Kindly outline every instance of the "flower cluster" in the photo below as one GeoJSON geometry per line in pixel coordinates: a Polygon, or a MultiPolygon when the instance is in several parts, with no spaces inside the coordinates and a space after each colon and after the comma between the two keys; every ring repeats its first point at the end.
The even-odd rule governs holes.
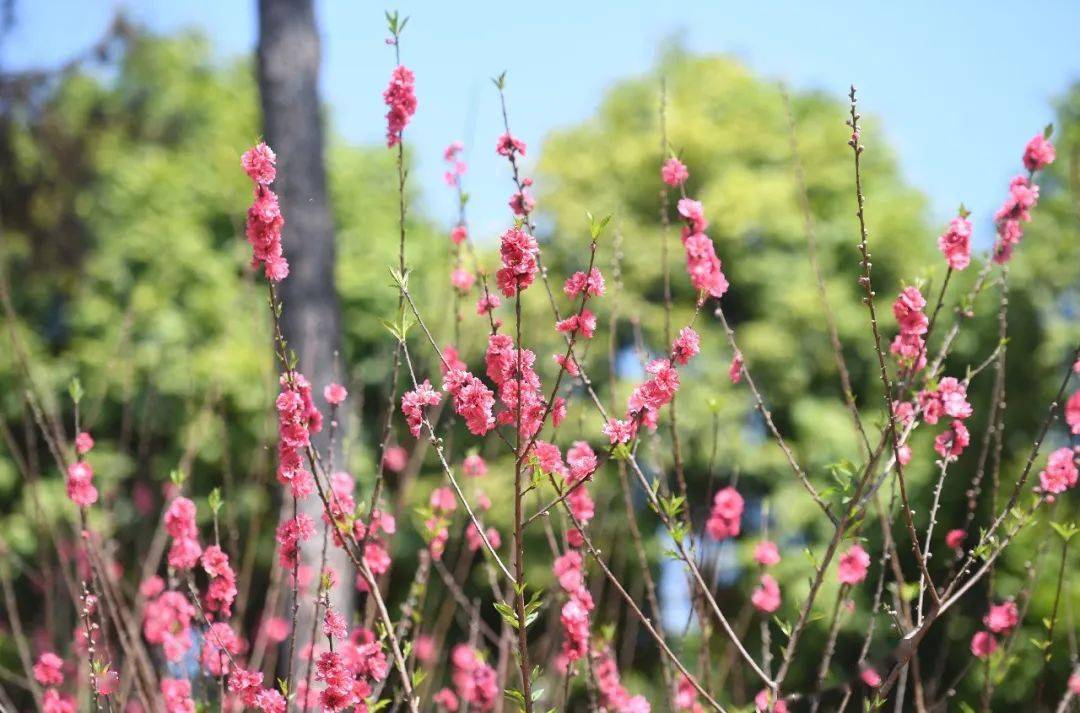
{"type": "Polygon", "coordinates": [[[493,334],[489,338],[485,359],[487,377],[497,386],[499,402],[506,408],[495,417],[499,424],[516,426],[520,417],[520,434],[523,439],[529,439],[541,429],[547,408],[547,403],[541,392],[541,382],[534,369],[535,353],[528,349],[518,350],[509,335],[493,334]]]}
{"type": "Polygon", "coordinates": [[[155,576],[143,583],[140,589],[141,594],[147,598],[143,613],[143,635],[149,643],[162,646],[166,659],[172,662],[180,661],[192,646],[191,623],[196,613],[196,609],[187,598],[179,592],[164,589],[164,583],[160,578],[155,576]]]}
{"type": "Polygon", "coordinates": [[[593,267],[588,274],[582,271],[575,272],[565,281],[563,289],[565,294],[572,299],[584,292],[593,297],[598,297],[603,295],[605,291],[605,282],[599,268],[593,267]]]}
{"type": "Polygon", "coordinates": [[[195,713],[196,707],[192,697],[191,682],[186,679],[162,678],[160,685],[160,690],[165,713],[195,713]]]}
{"type": "Polygon", "coordinates": [[[1019,613],[1016,604],[1011,600],[1004,603],[990,606],[989,610],[983,619],[983,624],[988,630],[983,630],[976,633],[971,640],[970,648],[973,655],[979,658],[988,658],[997,649],[998,643],[993,634],[1006,635],[1019,624],[1019,613]]]}
{"type": "Polygon", "coordinates": [[[388,109],[386,116],[387,122],[387,147],[393,147],[400,143],[402,132],[417,109],[417,101],[415,93],[414,73],[401,64],[394,68],[389,84],[383,93],[383,100],[388,109]]]}
{"type": "Polygon", "coordinates": [[[520,291],[529,287],[534,281],[538,271],[537,255],[539,251],[535,238],[520,227],[513,227],[504,232],[500,239],[500,256],[503,267],[497,271],[496,278],[500,291],[507,297],[513,297],[520,291]]]}
{"type": "Polygon", "coordinates": [[[275,154],[264,142],[243,153],[242,162],[244,169],[255,184],[253,204],[248,208],[245,235],[253,250],[252,265],[256,267],[262,266],[267,279],[275,283],[283,280],[289,274],[289,264],[284,256],[281,241],[281,233],[284,223],[277,196],[269,187],[276,177],[275,154]]]}
{"type": "Polygon", "coordinates": [[[201,560],[202,567],[210,577],[203,603],[204,609],[211,615],[216,612],[226,619],[231,615],[231,607],[237,595],[236,576],[230,565],[228,556],[219,545],[210,545],[204,551],[201,560]]]}
{"type": "Polygon", "coordinates": [[[478,378],[462,368],[450,371],[444,375],[443,389],[450,393],[453,398],[453,407],[455,412],[464,418],[468,429],[473,435],[482,436],[494,428],[495,422],[492,412],[495,400],[493,392],[478,378]]]}
{"type": "Polygon", "coordinates": [[[186,497],[178,496],[172,500],[164,516],[165,529],[173,540],[167,558],[169,566],[179,570],[190,570],[199,560],[202,550],[198,540],[198,532],[195,519],[196,515],[196,505],[186,497]]]}
{"type": "Polygon", "coordinates": [[[568,598],[561,608],[560,619],[564,635],[558,663],[559,669],[564,670],[572,663],[585,657],[589,649],[590,625],[590,614],[594,608],[594,601],[587,587],[583,567],[583,559],[579,550],[570,549],[554,561],[554,572],[561,588],[568,598]]]}
{"type": "MultiPolygon", "coordinates": [[[[755,608],[764,613],[773,613],[779,608],[781,601],[779,584],[775,578],[769,574],[763,572],[758,586],[751,595],[751,602],[755,608]]],[[[779,563],[781,558],[777,545],[773,541],[764,540],[756,544],[753,555],[754,559],[763,569],[779,563]]]]}
{"type": "Polygon", "coordinates": [[[1063,447],[1054,451],[1048,456],[1046,466],[1039,474],[1041,490],[1045,493],[1052,496],[1063,492],[1076,486],[1078,478],[1078,470],[1076,462],[1077,455],[1072,448],[1063,447]]]}
{"type": "MultiPolygon", "coordinates": [[[[963,422],[974,413],[967,399],[966,384],[953,377],[944,377],[933,388],[921,390],[917,397],[923,420],[928,424],[935,424],[943,417],[948,417],[953,419],[947,428],[936,437],[934,445],[936,452],[943,458],[956,459],[970,443],[970,433],[963,422]]],[[[904,414],[914,413],[909,409],[904,414]]]]}
{"type": "Polygon", "coordinates": [[[706,531],[712,539],[719,541],[739,536],[741,529],[741,520],[744,509],[744,500],[734,487],[729,486],[717,491],[714,495],[710,515],[706,523],[706,531]]]}
{"type": "Polygon", "coordinates": [[[458,187],[460,184],[460,177],[466,173],[467,169],[466,163],[460,159],[460,154],[464,149],[464,145],[461,141],[455,140],[444,150],[444,159],[448,166],[444,175],[444,179],[447,185],[453,187],[458,187]]]}
{"type": "Polygon", "coordinates": [[[962,210],[960,215],[952,220],[948,228],[938,239],[938,246],[944,256],[949,267],[955,270],[963,270],[970,264],[971,252],[970,242],[972,234],[972,224],[966,217],[966,212],[962,210]]]}
{"type": "Polygon", "coordinates": [[[497,673],[494,668],[487,664],[474,648],[466,644],[459,644],[451,651],[452,680],[459,698],[469,703],[471,707],[478,711],[484,712],[493,710],[500,696],[497,673]]]}
{"type": "Polygon", "coordinates": [[[1028,222],[1032,219],[1030,212],[1035,206],[1039,197],[1039,187],[1032,182],[1031,178],[1035,172],[1044,168],[1055,160],[1055,150],[1053,145],[1042,133],[1032,138],[1024,149],[1023,161],[1029,176],[1018,175],[1011,180],[1007,197],[994,216],[997,236],[993,251],[993,260],[1002,265],[1011,259],[1014,248],[1021,240],[1023,236],[1022,222],[1028,222]]]}
{"type": "Polygon", "coordinates": [[[688,273],[694,288],[715,298],[723,297],[728,288],[728,282],[722,270],[722,263],[716,254],[714,241],[704,232],[708,225],[701,202],[683,198],[677,203],[677,209],[684,222],[681,236],[686,255],[688,273]]]}
{"type": "MultiPolygon", "coordinates": [[[[390,536],[396,532],[396,519],[391,515],[375,510],[372,516],[370,525],[365,525],[358,517],[353,524],[353,536],[359,542],[365,542],[364,548],[363,561],[373,575],[377,577],[382,575],[389,571],[391,560],[387,543],[378,533],[390,536]]],[[[361,591],[368,591],[368,584],[361,574],[357,574],[356,580],[356,587],[361,591]]]]}
{"type": "Polygon", "coordinates": [[[910,286],[903,289],[893,304],[893,313],[899,326],[899,333],[891,344],[890,350],[902,368],[911,371],[920,371],[926,365],[924,335],[928,329],[928,319],[924,312],[926,301],[917,287],[910,286]]]}
{"type": "Polygon", "coordinates": [[[594,667],[597,686],[599,690],[600,703],[603,708],[614,713],[649,713],[652,707],[642,695],[632,695],[621,683],[616,661],[608,649],[595,656],[594,667]]]}
{"type": "Polygon", "coordinates": [[[401,402],[401,411],[405,416],[410,432],[414,438],[419,438],[424,418],[424,407],[438,405],[442,397],[431,385],[429,380],[426,379],[414,389],[404,393],[401,402]]]}
{"type": "Polygon", "coordinates": [[[294,371],[282,375],[280,379],[280,391],[275,403],[278,419],[278,462],[277,479],[281,484],[290,486],[293,497],[301,499],[311,494],[314,490],[313,475],[303,467],[304,452],[310,444],[310,437],[322,429],[322,415],[314,405],[311,394],[311,385],[302,374],[294,371]]]}

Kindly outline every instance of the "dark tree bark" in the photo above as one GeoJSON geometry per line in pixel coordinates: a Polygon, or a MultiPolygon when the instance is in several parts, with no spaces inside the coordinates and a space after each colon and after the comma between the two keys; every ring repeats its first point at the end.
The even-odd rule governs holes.
{"type": "MultiPolygon", "coordinates": [[[[340,345],[340,309],[334,281],[335,248],[332,222],[328,202],[323,130],[318,93],[320,46],[312,0],[259,0],[258,69],[265,139],[278,155],[278,176],[275,186],[286,221],[283,234],[284,251],[290,264],[290,276],[279,285],[284,306],[282,323],[286,339],[299,358],[300,369],[313,384],[314,397],[322,408],[322,387],[335,380],[334,355],[340,345]]],[[[345,553],[331,545],[328,549],[328,563],[338,574],[338,584],[331,596],[335,607],[351,620],[353,590],[350,564],[345,553]]],[[[309,597],[301,599],[296,648],[297,654],[311,638],[313,603],[309,597]]],[[[317,572],[321,559],[321,536],[309,540],[303,548],[301,562],[317,572]]],[[[321,522],[321,501],[312,495],[299,506],[317,523],[321,522]]],[[[328,424],[314,441],[320,452],[328,457],[328,424]]],[[[295,666],[298,681],[304,674],[304,667],[295,666]]],[[[333,461],[341,465],[340,446],[333,461]]]]}

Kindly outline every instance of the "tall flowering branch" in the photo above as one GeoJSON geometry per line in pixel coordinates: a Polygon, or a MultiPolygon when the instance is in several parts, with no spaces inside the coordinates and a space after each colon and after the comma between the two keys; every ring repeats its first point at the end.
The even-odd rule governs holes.
{"type": "Polygon", "coordinates": [[[859,220],[860,232],[859,250],[861,258],[862,274],[858,281],[865,294],[864,301],[868,310],[883,390],[884,405],[887,415],[887,429],[896,463],[896,471],[904,516],[911,542],[912,550],[935,604],[940,604],[940,598],[935,588],[919,546],[919,540],[914,525],[903,472],[903,462],[900,456],[900,444],[893,402],[893,389],[882,350],[874,300],[875,293],[871,281],[871,256],[868,246],[868,234],[865,219],[860,160],[863,150],[858,122],[860,116],[857,111],[856,89],[852,85],[849,96],[851,101],[849,126],[853,134],[849,142],[853,151],[855,171],[856,213],[859,220]]]}

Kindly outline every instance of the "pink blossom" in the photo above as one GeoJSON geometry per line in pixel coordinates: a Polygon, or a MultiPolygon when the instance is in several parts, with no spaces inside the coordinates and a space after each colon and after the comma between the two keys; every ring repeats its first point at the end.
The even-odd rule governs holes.
{"type": "Polygon", "coordinates": [[[608,437],[611,444],[622,443],[627,443],[633,438],[635,429],[632,422],[618,419],[610,418],[602,430],[603,434],[608,437]]]}
{"type": "Polygon", "coordinates": [[[62,671],[63,661],[60,657],[51,652],[44,652],[39,656],[37,661],[33,667],[33,674],[36,681],[44,686],[58,686],[63,684],[64,678],[62,671]]]}
{"type": "Polygon", "coordinates": [[[456,245],[460,245],[466,241],[468,237],[468,231],[466,225],[457,225],[451,230],[450,235],[452,242],[456,245]]]}
{"type": "Polygon", "coordinates": [[[434,694],[432,700],[437,705],[452,713],[456,713],[459,709],[459,702],[457,697],[451,689],[447,688],[443,688],[434,694]]]}
{"type": "Polygon", "coordinates": [[[520,154],[523,158],[526,154],[526,144],[508,133],[504,133],[499,138],[497,142],[496,151],[499,155],[509,157],[515,154],[520,154]]]}
{"type": "Polygon", "coordinates": [[[738,536],[741,529],[741,519],[744,508],[744,501],[741,495],[732,487],[728,486],[720,490],[714,495],[712,508],[706,524],[706,531],[716,541],[738,536]]]}
{"type": "Polygon", "coordinates": [[[871,688],[876,688],[880,685],[882,680],[877,671],[870,667],[863,667],[860,674],[860,677],[864,684],[871,688]]]}
{"type": "Polygon", "coordinates": [[[557,364],[564,368],[569,375],[575,377],[580,376],[580,371],[576,359],[572,357],[568,357],[564,354],[554,354],[553,358],[557,364]]]}
{"type": "Polygon", "coordinates": [[[589,296],[598,297],[603,295],[605,290],[605,281],[599,269],[593,266],[588,275],[581,271],[577,271],[566,280],[564,284],[564,293],[571,298],[575,298],[583,292],[586,292],[589,296]]]}
{"type": "Polygon", "coordinates": [[[939,383],[937,390],[944,413],[952,418],[965,419],[971,416],[972,408],[967,399],[966,386],[954,377],[943,377],[939,383]]]}
{"type": "Polygon", "coordinates": [[[1014,601],[1008,601],[997,605],[991,605],[988,612],[983,619],[983,624],[991,631],[995,633],[1006,633],[1015,627],[1019,622],[1019,611],[1014,601]]]}
{"type": "Polygon", "coordinates": [[[166,713],[195,713],[196,707],[191,698],[191,682],[185,679],[162,678],[160,688],[166,713]]]}
{"type": "Polygon", "coordinates": [[[535,206],[535,200],[529,192],[523,188],[521,191],[513,193],[509,199],[508,204],[515,216],[525,216],[532,212],[535,206]]]}
{"type": "Polygon", "coordinates": [[[417,107],[417,100],[415,95],[414,76],[412,72],[401,64],[394,68],[389,85],[383,93],[384,104],[389,108],[386,116],[387,122],[387,147],[393,147],[401,141],[401,134],[415,112],[417,107]]]}
{"type": "Polygon", "coordinates": [[[156,575],[152,575],[141,583],[139,589],[140,594],[146,599],[150,599],[157,596],[164,590],[165,586],[164,580],[160,577],[156,575]]]}
{"type": "Polygon", "coordinates": [[[736,352],[730,364],[729,371],[729,381],[733,384],[737,384],[741,382],[744,363],[741,353],[736,352]]]}
{"type": "Polygon", "coordinates": [[[336,383],[331,383],[324,388],[323,395],[325,400],[331,405],[339,405],[344,402],[348,395],[346,388],[340,384],[336,383]]]}
{"type": "Polygon", "coordinates": [[[75,447],[78,454],[82,455],[90,451],[94,446],[94,440],[89,432],[82,431],[77,434],[75,441],[75,447]]]}
{"type": "Polygon", "coordinates": [[[445,487],[436,488],[432,493],[429,500],[429,504],[437,513],[444,514],[452,513],[456,509],[457,501],[454,492],[449,487],[445,487]]]}
{"type": "Polygon", "coordinates": [[[897,459],[901,466],[906,466],[911,461],[912,455],[912,451],[910,446],[906,444],[902,444],[897,449],[897,459]]]}
{"type": "Polygon", "coordinates": [[[965,530],[959,528],[950,530],[945,537],[946,546],[952,549],[957,549],[963,546],[964,541],[966,538],[966,534],[965,530]]]}
{"type": "MultiPolygon", "coordinates": [[[[474,552],[484,547],[483,540],[478,529],[474,523],[470,523],[466,529],[465,533],[467,546],[470,551],[474,552]]],[[[490,527],[485,530],[485,535],[492,548],[498,550],[501,546],[501,537],[498,531],[494,527],[490,527]]]]}
{"type": "Polygon", "coordinates": [[[404,448],[399,445],[393,445],[388,447],[384,453],[383,460],[384,467],[390,472],[399,473],[405,469],[408,461],[408,453],[404,448]]]}
{"type": "Polygon", "coordinates": [[[495,420],[492,414],[495,398],[493,392],[478,378],[463,370],[453,370],[445,375],[443,388],[453,395],[453,411],[464,418],[470,433],[482,436],[494,428],[495,420]]]}
{"type": "Polygon", "coordinates": [[[485,712],[493,710],[496,702],[501,695],[498,686],[498,678],[494,668],[484,662],[475,650],[467,644],[458,644],[451,652],[452,679],[458,696],[478,711],[485,712]]]}
{"type": "Polygon", "coordinates": [[[728,289],[729,284],[722,270],[722,263],[715,251],[715,246],[712,240],[705,234],[701,232],[692,232],[683,239],[686,256],[688,274],[695,289],[705,292],[716,299],[722,297],[728,289]]]}
{"type": "Polygon", "coordinates": [[[519,228],[515,227],[505,231],[501,237],[500,255],[503,267],[497,271],[496,278],[500,289],[504,296],[513,297],[519,290],[523,290],[532,284],[538,271],[536,255],[540,252],[534,237],[519,228]]]}
{"type": "Polygon", "coordinates": [[[964,270],[970,263],[971,250],[970,241],[972,233],[972,225],[965,217],[956,217],[951,222],[948,229],[939,237],[938,242],[939,249],[945,257],[949,267],[955,270],[964,270]]]}
{"type": "Polygon", "coordinates": [[[487,465],[483,458],[475,454],[470,454],[463,460],[463,471],[467,476],[474,477],[481,477],[487,473],[487,465]]]}
{"type": "Polygon", "coordinates": [[[1066,403],[1065,408],[1065,419],[1072,435],[1080,435],[1080,388],[1070,396],[1066,403]]]}
{"type": "Polygon", "coordinates": [[[78,461],[68,465],[67,492],[69,499],[80,507],[88,507],[98,500],[98,491],[92,483],[93,471],[90,465],[85,461],[78,461]]]}
{"type": "Polygon", "coordinates": [[[475,276],[469,271],[462,268],[455,268],[451,273],[451,285],[457,290],[462,293],[466,293],[470,291],[475,283],[475,276]]]}
{"type": "Polygon", "coordinates": [[[910,335],[921,335],[927,331],[928,319],[922,310],[926,307],[926,302],[917,287],[909,286],[903,289],[893,304],[893,312],[902,333],[910,335]]]}
{"type": "Polygon", "coordinates": [[[688,222],[690,233],[702,233],[708,226],[708,222],[705,217],[702,202],[687,198],[683,198],[678,201],[677,206],[678,213],[688,222]]]}
{"type": "Polygon", "coordinates": [[[989,658],[997,648],[998,645],[996,640],[988,631],[980,631],[975,634],[971,640],[970,647],[972,654],[978,658],[983,659],[989,658]]]}
{"type": "Polygon", "coordinates": [[[228,617],[231,613],[231,607],[238,593],[235,574],[229,563],[228,555],[217,545],[211,545],[206,548],[201,557],[201,563],[204,569],[210,577],[203,605],[207,611],[220,614],[224,617],[228,617]]]}
{"type": "Polygon", "coordinates": [[[42,703],[42,709],[43,713],[76,713],[76,707],[74,699],[69,696],[60,694],[56,689],[50,689],[44,692],[42,703]]]}
{"type": "Polygon", "coordinates": [[[261,142],[254,147],[245,152],[241,158],[242,167],[253,182],[262,185],[268,185],[274,181],[276,176],[276,156],[272,149],[264,143],[261,142]]]}
{"type": "Polygon", "coordinates": [[[937,453],[948,460],[952,460],[959,456],[970,443],[970,434],[963,422],[959,420],[953,420],[949,427],[935,438],[934,446],[937,453]]]}
{"type": "Polygon", "coordinates": [[[763,566],[771,566],[781,562],[781,556],[778,548],[775,542],[768,540],[764,540],[757,543],[754,550],[753,556],[756,562],[763,566]]]}
{"type": "Polygon", "coordinates": [[[560,321],[556,325],[556,330],[562,333],[575,333],[579,336],[585,339],[589,339],[594,335],[597,324],[596,316],[587,309],[583,308],[580,314],[572,315],[560,321]]]}
{"type": "Polygon", "coordinates": [[[667,160],[663,165],[661,171],[662,180],[668,185],[674,187],[683,184],[689,177],[689,172],[687,168],[678,158],[672,157],[667,160]]]}
{"type": "Polygon", "coordinates": [[[324,616],[323,627],[324,634],[329,638],[338,639],[345,639],[348,635],[348,631],[347,624],[343,615],[332,608],[328,608],[324,616]]]}
{"type": "Polygon", "coordinates": [[[1054,161],[1056,157],[1055,146],[1042,134],[1037,134],[1027,143],[1023,156],[1023,162],[1026,169],[1031,172],[1041,170],[1054,161]]]}
{"type": "Polygon", "coordinates": [[[1075,486],[1078,479],[1078,471],[1073,452],[1069,447],[1063,447],[1052,452],[1048,457],[1046,467],[1039,474],[1042,492],[1052,494],[1059,494],[1075,486]]]}
{"type": "Polygon", "coordinates": [[[477,301],[476,311],[478,315],[483,315],[491,312],[501,305],[501,299],[497,294],[487,293],[485,292],[477,301]]]}
{"type": "Polygon", "coordinates": [[[1070,692],[1076,695],[1080,696],[1080,673],[1073,672],[1067,680],[1067,686],[1070,692]]]}
{"type": "Polygon", "coordinates": [[[98,695],[109,696],[115,693],[119,688],[119,675],[117,671],[110,668],[95,675],[95,681],[96,685],[95,690],[98,695]]]}
{"type": "Polygon", "coordinates": [[[423,407],[428,406],[434,406],[441,402],[441,395],[433,389],[429,381],[426,379],[414,389],[405,393],[402,398],[401,409],[406,419],[411,434],[415,437],[419,437],[424,418],[423,407]]]}
{"type": "Polygon", "coordinates": [[[276,533],[276,539],[279,545],[279,560],[282,566],[290,570],[297,565],[300,543],[314,536],[314,524],[310,516],[303,513],[298,513],[295,518],[287,519],[278,526],[276,533]]]}
{"type": "Polygon", "coordinates": [[[291,627],[289,621],[282,617],[269,617],[262,623],[262,631],[267,640],[273,643],[280,643],[288,638],[291,627]]]}
{"type": "Polygon", "coordinates": [[[870,555],[857,543],[840,556],[838,564],[838,576],[840,583],[854,585],[860,583],[866,578],[868,568],[870,564],[870,555]]]}
{"type": "Polygon", "coordinates": [[[684,365],[688,364],[690,360],[700,352],[700,338],[697,332],[688,326],[682,328],[673,343],[672,348],[672,355],[675,362],[680,365],[684,365]]]}
{"type": "Polygon", "coordinates": [[[167,533],[174,538],[197,538],[198,532],[195,520],[196,514],[196,505],[189,499],[181,495],[172,500],[164,516],[164,523],[167,533]]]}
{"type": "Polygon", "coordinates": [[[776,611],[780,606],[781,602],[781,598],[779,586],[776,580],[771,575],[765,574],[761,576],[759,585],[754,591],[751,597],[751,601],[754,607],[760,611],[768,614],[776,611]]]}
{"type": "Polygon", "coordinates": [[[254,704],[263,713],[285,713],[287,705],[286,699],[277,689],[263,689],[256,694],[254,704]]]}

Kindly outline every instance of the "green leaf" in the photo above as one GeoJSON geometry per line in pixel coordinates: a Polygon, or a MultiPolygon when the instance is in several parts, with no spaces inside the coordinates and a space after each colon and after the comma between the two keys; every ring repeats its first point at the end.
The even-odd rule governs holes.
{"type": "Polygon", "coordinates": [[[71,380],[68,388],[69,394],[74,404],[79,404],[84,394],[83,388],[79,379],[76,377],[71,380]]]}
{"type": "Polygon", "coordinates": [[[1080,532],[1080,528],[1074,522],[1062,523],[1050,522],[1051,526],[1054,530],[1064,542],[1069,542],[1074,535],[1078,532],[1080,532]]]}
{"type": "Polygon", "coordinates": [[[222,505],[222,499],[220,489],[221,488],[215,487],[208,496],[208,505],[214,515],[218,513],[222,505]]]}

